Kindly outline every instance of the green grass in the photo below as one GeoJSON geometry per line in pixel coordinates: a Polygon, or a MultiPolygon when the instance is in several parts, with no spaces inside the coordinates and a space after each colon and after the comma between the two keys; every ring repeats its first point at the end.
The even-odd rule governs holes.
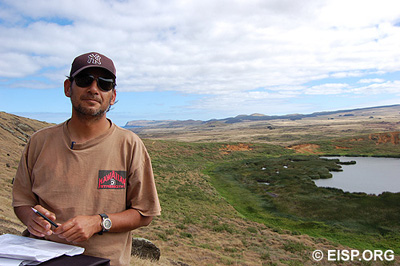
{"type": "Polygon", "coordinates": [[[336,160],[321,159],[316,156],[297,156],[290,155],[271,158],[262,158],[247,159],[240,161],[222,163],[214,166],[208,173],[212,178],[212,183],[217,189],[243,216],[255,221],[263,223],[272,228],[277,228],[328,239],[355,248],[366,249],[377,248],[384,249],[390,248],[400,252],[397,244],[400,239],[400,226],[398,222],[400,218],[400,193],[384,193],[378,196],[370,195],[363,193],[346,193],[339,189],[325,188],[318,188],[311,179],[326,178],[329,171],[341,169],[336,160]]]}
{"type": "MultiPolygon", "coordinates": [[[[196,233],[189,231],[192,226],[199,226],[217,234],[224,233],[229,235],[238,234],[237,229],[228,221],[240,217],[264,224],[275,232],[295,235],[306,234],[319,239],[325,239],[357,249],[393,249],[397,255],[400,251],[398,244],[400,240],[400,204],[400,193],[385,193],[379,196],[373,196],[362,193],[346,193],[337,189],[317,188],[311,179],[331,177],[329,171],[340,171],[340,166],[336,161],[320,159],[316,156],[295,155],[294,151],[279,146],[264,144],[250,144],[250,151],[236,151],[225,154],[220,150],[229,143],[187,143],[171,141],[157,141],[145,140],[154,168],[159,196],[163,210],[163,221],[171,222],[175,228],[158,232],[157,238],[164,241],[170,241],[178,237],[184,241],[189,239],[192,244],[204,248],[205,243],[197,242],[196,233]]],[[[399,156],[398,145],[377,145],[373,142],[364,141],[352,142],[345,139],[315,143],[321,146],[319,151],[325,154],[375,156],[385,156],[395,157],[399,156]],[[350,148],[337,150],[335,146],[345,146],[350,148]]],[[[285,250],[304,251],[305,247],[291,243],[285,246],[285,250]]],[[[257,235],[257,228],[243,228],[249,236],[257,235]]],[[[259,257],[268,257],[269,253],[259,249],[259,257]]],[[[246,243],[252,240],[243,238],[241,242],[246,243]]]]}

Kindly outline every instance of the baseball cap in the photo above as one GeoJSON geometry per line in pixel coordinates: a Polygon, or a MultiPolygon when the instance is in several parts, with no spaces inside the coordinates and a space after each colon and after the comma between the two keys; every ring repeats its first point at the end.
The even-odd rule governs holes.
{"type": "Polygon", "coordinates": [[[95,52],[89,52],[91,53],[86,53],[76,57],[73,62],[71,67],[70,76],[70,77],[74,77],[78,74],[83,70],[89,68],[95,67],[102,68],[109,71],[113,76],[115,79],[116,77],[116,69],[112,60],[109,58],[99,53],[95,52]]]}

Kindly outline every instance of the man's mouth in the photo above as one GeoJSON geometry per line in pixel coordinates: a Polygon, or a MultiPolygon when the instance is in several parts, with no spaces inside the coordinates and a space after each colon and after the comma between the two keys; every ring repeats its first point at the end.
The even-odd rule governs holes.
{"type": "Polygon", "coordinates": [[[100,100],[95,98],[82,98],[83,101],[92,102],[100,103],[100,100]]]}

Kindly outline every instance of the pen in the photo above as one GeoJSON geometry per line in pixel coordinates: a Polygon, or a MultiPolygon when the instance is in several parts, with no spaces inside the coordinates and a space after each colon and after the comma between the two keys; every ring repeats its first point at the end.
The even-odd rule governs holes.
{"type": "Polygon", "coordinates": [[[58,226],[57,224],[48,218],[40,212],[34,208],[32,207],[30,208],[37,214],[43,218],[47,221],[52,225],[57,228],[58,226]]]}

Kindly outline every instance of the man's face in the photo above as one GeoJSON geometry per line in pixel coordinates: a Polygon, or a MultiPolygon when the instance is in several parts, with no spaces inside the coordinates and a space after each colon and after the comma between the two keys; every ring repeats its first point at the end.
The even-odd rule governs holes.
{"type": "MultiPolygon", "coordinates": [[[[106,113],[110,106],[115,103],[116,94],[115,89],[109,91],[105,91],[99,88],[97,83],[95,79],[90,85],[85,87],[81,87],[76,84],[76,79],[70,84],[69,89],[65,88],[65,93],[67,97],[70,97],[73,108],[73,112],[80,117],[89,119],[96,118],[100,118],[106,113]]],[[[105,70],[100,68],[90,68],[83,71],[77,75],[77,77],[83,75],[91,75],[95,78],[101,77],[108,79],[112,79],[112,75],[105,70]]]]}

